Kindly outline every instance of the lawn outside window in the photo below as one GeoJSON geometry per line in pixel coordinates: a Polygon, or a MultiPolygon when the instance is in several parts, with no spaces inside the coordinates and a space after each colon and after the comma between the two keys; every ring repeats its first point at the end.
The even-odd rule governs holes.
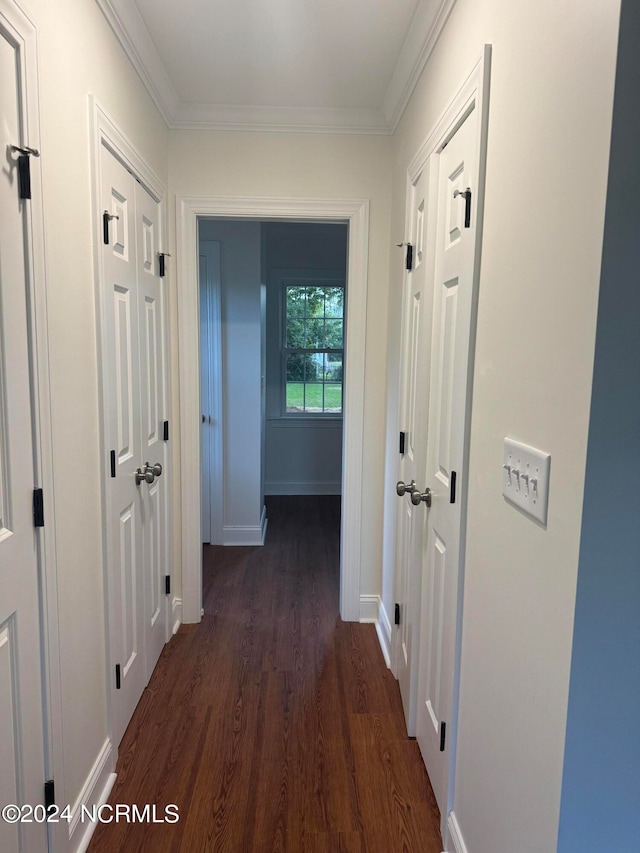
{"type": "Polygon", "coordinates": [[[283,369],[284,411],[286,415],[301,416],[327,416],[340,417],[342,413],[343,386],[344,326],[344,284],[335,282],[327,283],[286,284],[283,288],[284,316],[283,337],[283,369]]]}

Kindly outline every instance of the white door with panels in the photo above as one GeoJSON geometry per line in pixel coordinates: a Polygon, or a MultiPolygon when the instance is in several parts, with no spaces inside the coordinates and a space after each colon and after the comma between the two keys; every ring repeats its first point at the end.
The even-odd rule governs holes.
{"type": "MultiPolygon", "coordinates": [[[[0,134],[3,158],[0,180],[0,716],[0,809],[7,805],[43,807],[45,775],[40,611],[39,606],[39,532],[35,526],[34,495],[36,484],[33,391],[30,372],[31,340],[30,312],[31,288],[29,253],[29,201],[25,196],[29,155],[25,152],[30,140],[24,136],[21,70],[24,66],[19,35],[15,33],[0,9],[0,134]]],[[[46,825],[25,814],[32,822],[11,822],[0,818],[0,849],[5,853],[28,853],[46,850],[46,825]]]]}
{"type": "Polygon", "coordinates": [[[399,681],[408,734],[415,736],[418,678],[421,565],[415,556],[422,548],[425,517],[417,483],[423,481],[426,468],[426,438],[428,413],[432,291],[432,268],[428,250],[430,215],[428,208],[428,169],[424,169],[411,188],[409,242],[405,256],[407,270],[405,281],[403,339],[402,396],[399,480],[396,490],[400,500],[398,518],[398,564],[396,599],[396,620],[399,624],[396,632],[395,673],[399,681]]]}
{"type": "Polygon", "coordinates": [[[101,326],[103,338],[101,371],[104,403],[104,436],[109,458],[106,483],[107,543],[109,602],[109,633],[113,736],[118,744],[167,639],[168,610],[165,581],[168,571],[166,441],[168,399],[164,278],[159,276],[160,205],[103,143],[100,147],[101,215],[101,326]]]}
{"type": "Polygon", "coordinates": [[[450,731],[453,710],[461,555],[462,512],[467,476],[467,437],[471,381],[471,342],[474,326],[474,271],[477,212],[474,205],[478,186],[478,112],[475,108],[455,132],[441,152],[431,156],[430,164],[434,193],[437,198],[429,408],[429,422],[426,445],[426,473],[418,482],[429,490],[430,508],[426,509],[425,545],[422,553],[415,555],[422,567],[422,606],[417,721],[417,738],[442,815],[446,818],[449,806],[448,789],[452,753],[450,731]]]}

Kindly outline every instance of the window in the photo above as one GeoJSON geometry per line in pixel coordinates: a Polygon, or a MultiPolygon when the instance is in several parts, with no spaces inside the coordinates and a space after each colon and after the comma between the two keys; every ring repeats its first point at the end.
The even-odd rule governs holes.
{"type": "Polygon", "coordinates": [[[288,285],[284,287],[285,314],[283,352],[285,410],[287,414],[324,415],[341,415],[343,391],[344,317],[344,285],[288,285]]]}

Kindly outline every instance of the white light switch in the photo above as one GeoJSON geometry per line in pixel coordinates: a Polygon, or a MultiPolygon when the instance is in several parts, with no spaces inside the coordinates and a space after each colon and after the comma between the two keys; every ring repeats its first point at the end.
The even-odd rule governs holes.
{"type": "Polygon", "coordinates": [[[547,523],[547,514],[550,467],[550,454],[505,437],[503,460],[503,494],[506,499],[543,524],[547,523]]]}

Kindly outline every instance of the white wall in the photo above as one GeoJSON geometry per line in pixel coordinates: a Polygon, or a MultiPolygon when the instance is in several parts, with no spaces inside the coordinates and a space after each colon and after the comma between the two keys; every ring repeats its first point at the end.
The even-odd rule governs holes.
{"type": "Polygon", "coordinates": [[[166,184],[168,132],[95,2],[84,0],[21,0],[21,5],[37,26],[41,117],[41,161],[44,197],[53,431],[60,643],[62,660],[62,682],[64,779],[56,778],[57,802],[75,802],[107,737],[105,650],[101,524],[96,325],[92,247],[93,242],[90,175],[89,94],[94,96],[166,184]]]}
{"type": "Polygon", "coordinates": [[[201,220],[199,228],[200,239],[219,241],[221,262],[223,423],[223,459],[224,477],[223,544],[258,544],[261,540],[261,519],[264,501],[261,485],[262,455],[261,353],[262,347],[260,222],[201,220]]]}
{"type": "MultiPolygon", "coordinates": [[[[366,198],[370,200],[370,225],[365,394],[365,419],[368,426],[364,438],[363,543],[361,593],[378,594],[381,582],[382,525],[382,493],[385,421],[386,317],[389,251],[390,178],[391,138],[344,135],[183,131],[177,130],[170,133],[170,196],[249,196],[336,199],[366,198]]],[[[174,522],[174,552],[177,564],[181,548],[180,513],[176,510],[174,522]]],[[[177,343],[176,297],[174,292],[171,308],[173,347],[177,343]]],[[[174,394],[172,423],[178,424],[178,401],[174,394]]],[[[179,437],[175,430],[174,459],[179,460],[179,437]]],[[[177,388],[177,365],[174,361],[172,381],[177,388]]],[[[173,484],[179,485],[179,473],[176,469],[173,484]]],[[[175,252],[175,231],[172,227],[172,238],[175,252]]]]}
{"type": "MultiPolygon", "coordinates": [[[[483,43],[493,44],[485,211],[471,433],[469,504],[455,810],[469,853],[553,853],[557,837],[588,421],[611,118],[619,3],[548,1],[525,4],[504,0],[458,0],[394,138],[392,241],[404,232],[406,167],[483,50],[483,43]],[[501,496],[502,441],[507,434],[552,453],[548,527],[543,529],[508,505],[501,496]]],[[[402,259],[394,254],[391,259],[388,347],[389,361],[384,577],[383,594],[388,613],[393,611],[394,517],[393,483],[397,478],[397,402],[402,259]]]]}
{"type": "Polygon", "coordinates": [[[266,494],[340,494],[342,466],[342,419],[323,417],[286,418],[281,416],[281,393],[282,277],[290,273],[302,274],[301,278],[327,275],[344,283],[346,278],[347,246],[347,225],[312,223],[271,223],[263,224],[262,233],[267,285],[267,351],[266,494]]]}

